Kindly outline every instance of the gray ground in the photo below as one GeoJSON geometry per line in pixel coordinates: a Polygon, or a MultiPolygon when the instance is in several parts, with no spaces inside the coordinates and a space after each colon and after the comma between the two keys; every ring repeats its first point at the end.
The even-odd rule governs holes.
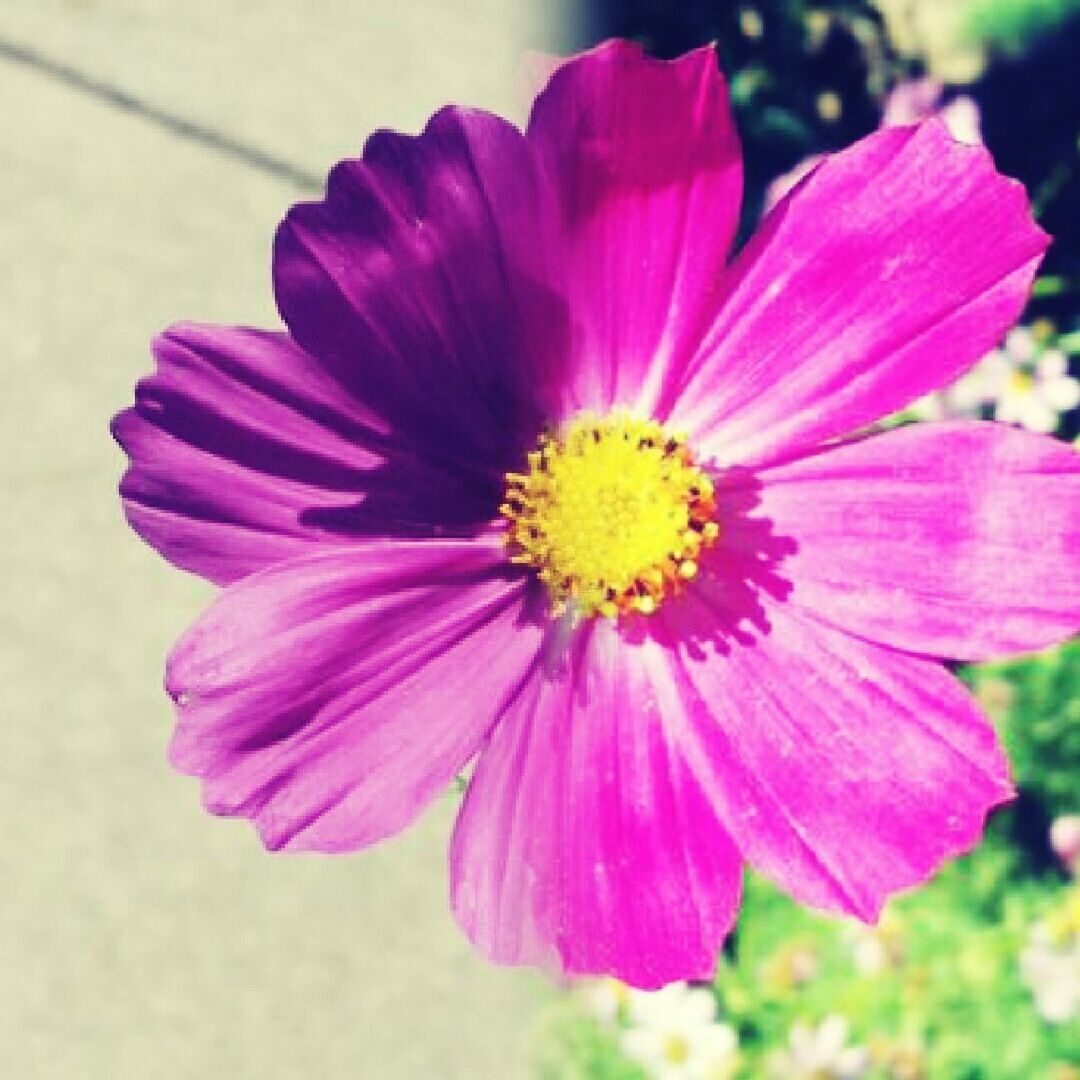
{"type": "Polygon", "coordinates": [[[162,660],[172,640],[208,599],[209,589],[166,566],[123,527],[114,491],[123,462],[105,424],[148,366],[147,341],[156,329],[177,318],[272,324],[267,248],[282,210],[336,158],[354,153],[373,126],[415,128],[444,100],[459,100],[520,114],[526,91],[518,66],[522,50],[568,37],[553,3],[506,0],[0,0],[0,466],[3,482],[0,660],[4,731],[0,752],[0,1080],[268,1080],[369,1078],[512,1078],[522,1075],[527,1030],[546,989],[537,976],[489,969],[459,938],[445,904],[444,845],[454,806],[448,798],[408,835],[351,859],[277,858],[264,854],[246,825],[204,816],[194,782],[171,772],[163,759],[171,718],[159,686],[162,660]],[[229,137],[215,144],[169,118],[211,127],[229,137]],[[151,113],[108,89],[126,91],[162,111],[151,113]],[[253,161],[245,145],[270,157],[253,161]]]}

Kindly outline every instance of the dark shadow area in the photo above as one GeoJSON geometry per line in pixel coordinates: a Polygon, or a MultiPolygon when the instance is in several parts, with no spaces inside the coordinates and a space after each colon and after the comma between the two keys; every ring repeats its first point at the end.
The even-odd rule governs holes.
{"type": "Polygon", "coordinates": [[[751,646],[771,632],[768,616],[768,603],[784,602],[793,588],[782,572],[783,561],[798,549],[793,538],[775,534],[772,520],[753,515],[760,502],[761,483],[750,470],[735,467],[715,475],[717,513],[720,534],[714,546],[701,553],[699,574],[679,594],[663,601],[662,617],[636,617],[626,622],[626,638],[632,642],[650,638],[697,661],[708,660],[711,654],[728,655],[734,646],[751,646]]]}

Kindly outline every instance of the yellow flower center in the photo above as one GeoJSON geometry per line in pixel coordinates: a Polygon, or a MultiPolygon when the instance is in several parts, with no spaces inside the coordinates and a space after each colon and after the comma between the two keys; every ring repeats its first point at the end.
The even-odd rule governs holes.
{"type": "Polygon", "coordinates": [[[1008,384],[1010,391],[1015,394],[1024,395],[1031,393],[1035,388],[1035,381],[1031,374],[1018,370],[1013,372],[1009,375],[1008,384]]]}
{"type": "Polygon", "coordinates": [[[615,412],[602,417],[586,413],[575,418],[560,435],[542,435],[537,449],[528,455],[528,473],[508,473],[506,496],[500,512],[508,521],[507,543],[514,562],[533,567],[548,588],[556,614],[572,607],[581,614],[614,617],[632,612],[651,614],[663,600],[696,575],[701,551],[717,539],[713,482],[695,462],[682,437],[667,433],[658,423],[615,412]]]}
{"type": "Polygon", "coordinates": [[[677,1034],[668,1034],[664,1042],[664,1058],[667,1063],[674,1065],[681,1065],[686,1063],[690,1056],[690,1046],[685,1037],[677,1034]]]}

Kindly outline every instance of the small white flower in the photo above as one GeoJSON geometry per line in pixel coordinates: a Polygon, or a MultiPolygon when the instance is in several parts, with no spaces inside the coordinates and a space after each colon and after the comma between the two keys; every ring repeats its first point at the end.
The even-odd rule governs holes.
{"type": "Polygon", "coordinates": [[[653,993],[631,991],[626,1014],[630,1026],[621,1033],[621,1045],[624,1053],[644,1068],[648,1075],[659,1080],[727,1080],[734,1072],[738,1059],[737,1033],[728,1025],[717,1021],[716,1000],[711,992],[677,983],[653,993]]]}
{"type": "Polygon", "coordinates": [[[1068,374],[1067,360],[1063,352],[1049,348],[1035,362],[1017,366],[1002,378],[996,397],[995,420],[1017,424],[1037,433],[1052,433],[1058,428],[1060,415],[1080,405],[1080,382],[1068,374]]]}
{"type": "Polygon", "coordinates": [[[1080,887],[1073,889],[1062,906],[1032,928],[1028,944],[1019,957],[1021,977],[1033,994],[1036,1012],[1048,1023],[1065,1023],[1080,1016],[1080,887]]]}
{"type": "Polygon", "coordinates": [[[613,1025],[625,1014],[634,991],[618,980],[609,977],[580,981],[574,988],[575,993],[589,1015],[604,1024],[613,1025]]]}
{"type": "Polygon", "coordinates": [[[1007,336],[1001,348],[994,350],[951,386],[922,398],[909,408],[918,419],[977,418],[984,409],[991,409],[995,420],[1019,425],[1032,431],[1047,434],[1057,431],[1061,415],[1077,407],[1080,402],[1080,381],[1069,375],[1066,354],[1055,348],[1042,349],[1035,335],[1026,327],[1016,327],[1007,336]]]}
{"type": "Polygon", "coordinates": [[[890,910],[886,908],[877,925],[873,926],[851,923],[844,925],[843,936],[850,948],[854,967],[860,974],[870,976],[880,974],[899,965],[904,956],[903,926],[890,910]]]}
{"type": "Polygon", "coordinates": [[[993,403],[995,390],[1001,380],[997,370],[1001,362],[996,353],[990,355],[948,387],[925,396],[909,406],[909,411],[921,420],[968,419],[980,418],[982,408],[993,403]]]}
{"type": "Polygon", "coordinates": [[[1056,942],[1048,927],[1040,925],[1033,930],[1029,944],[1019,957],[1022,978],[1033,994],[1036,1012],[1048,1023],[1064,1023],[1080,1016],[1080,937],[1064,943],[1056,942]]]}
{"type": "Polygon", "coordinates": [[[771,1076],[778,1080],[856,1080],[865,1075],[871,1064],[869,1052],[862,1046],[847,1046],[849,1027],[846,1018],[832,1014],[815,1027],[800,1023],[794,1024],[789,1034],[789,1046],[787,1050],[776,1053],[770,1061],[771,1076]]]}

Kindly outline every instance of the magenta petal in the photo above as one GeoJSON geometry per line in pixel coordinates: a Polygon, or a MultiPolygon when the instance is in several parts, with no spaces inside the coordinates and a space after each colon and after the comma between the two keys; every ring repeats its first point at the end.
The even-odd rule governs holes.
{"type": "Polygon", "coordinates": [[[567,305],[550,289],[550,214],[531,150],[520,132],[504,120],[479,111],[448,107],[436,114],[417,138],[384,131],[368,139],[362,160],[343,161],[331,173],[324,201],[294,206],[278,230],[274,254],[274,283],[279,308],[294,338],[396,426],[424,432],[431,444],[471,469],[478,460],[497,474],[518,466],[544,420],[555,412],[558,386],[566,356],[567,305]]]}
{"type": "MultiPolygon", "coordinates": [[[[940,665],[860,641],[841,632],[795,617],[785,605],[771,604],[768,631],[716,651],[677,644],[668,654],[665,697],[681,701],[688,719],[678,733],[679,745],[745,859],[802,902],[872,920],[893,892],[925,881],[946,858],[970,849],[979,840],[987,810],[1011,796],[1006,763],[993,732],[962,685],[940,665]]],[[[707,595],[696,594],[694,616],[705,634],[724,598],[707,595]]]]}
{"type": "Polygon", "coordinates": [[[126,514],[133,528],[174,564],[225,585],[267,565],[312,551],[315,543],[339,544],[363,535],[463,534],[485,526],[496,511],[501,486],[483,474],[449,466],[426,443],[424,433],[389,426],[284,334],[189,324],[172,328],[154,342],[157,371],[139,383],[135,405],[117,416],[112,430],[132,461],[120,487],[126,514]]]}
{"type": "Polygon", "coordinates": [[[227,589],[177,645],[169,660],[167,686],[177,705],[178,724],[170,754],[179,770],[203,778],[205,804],[214,813],[251,818],[267,847],[336,852],[361,848],[406,826],[473,756],[503,704],[535,663],[542,632],[523,616],[524,579],[508,577],[500,542],[427,540],[419,542],[376,541],[295,559],[251,576],[227,589]]]}
{"type": "Polygon", "coordinates": [[[796,537],[797,550],[784,561],[783,571],[794,587],[790,600],[825,620],[873,640],[914,652],[960,659],[975,659],[1044,647],[1080,630],[1080,454],[1065,444],[998,424],[961,423],[913,425],[762,471],[761,511],[778,533],[796,537]]]}
{"type": "Polygon", "coordinates": [[[722,937],[732,923],[740,899],[740,858],[661,723],[639,650],[622,641],[608,622],[584,626],[558,669],[550,661],[510,704],[481,757],[456,828],[451,850],[452,898],[457,917],[474,943],[496,962],[542,964],[574,975],[608,973],[636,986],[654,988],[676,979],[711,977],[722,937]]]}
{"type": "Polygon", "coordinates": [[[570,392],[570,407],[606,408],[613,403],[636,404],[647,412],[660,397],[666,365],[684,362],[699,340],[703,322],[715,303],[715,287],[737,225],[741,192],[741,157],[726,90],[713,48],[699,49],[671,62],[647,58],[636,44],[614,41],[562,64],[535,102],[527,134],[553,186],[562,215],[564,289],[573,302],[574,385],[570,392]]]}
{"type": "Polygon", "coordinates": [[[1032,221],[1023,187],[997,174],[986,149],[956,144],[939,121],[882,131],[825,160],[777,206],[731,269],[718,317],[706,337],[674,408],[673,423],[689,431],[698,449],[723,463],[751,464],[858,429],[954,379],[996,344],[1021,310],[1048,239],[1032,221]]]}

